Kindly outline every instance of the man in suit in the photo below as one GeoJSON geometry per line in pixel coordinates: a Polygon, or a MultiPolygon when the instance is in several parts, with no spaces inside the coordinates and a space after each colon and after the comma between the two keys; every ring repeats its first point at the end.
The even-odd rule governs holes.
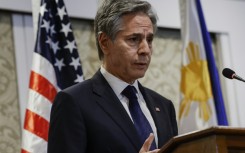
{"type": "Polygon", "coordinates": [[[98,9],[95,19],[95,34],[99,57],[102,62],[100,69],[95,74],[92,78],[68,88],[58,93],[53,104],[51,114],[48,143],[48,153],[146,153],[154,153],[171,138],[177,134],[177,126],[175,112],[172,102],[153,91],[141,85],[137,79],[142,78],[145,74],[151,60],[152,48],[152,43],[156,29],[157,16],[153,11],[151,6],[147,1],[131,0],[105,0],[98,9]],[[130,91],[136,98],[134,100],[124,92],[129,85],[130,91]],[[137,111],[132,111],[131,104],[137,104],[137,111]],[[141,116],[135,117],[135,112],[141,116]]]}

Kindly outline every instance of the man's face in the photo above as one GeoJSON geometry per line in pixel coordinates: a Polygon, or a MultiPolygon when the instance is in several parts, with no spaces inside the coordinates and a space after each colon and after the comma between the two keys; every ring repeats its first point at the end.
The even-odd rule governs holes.
{"type": "Polygon", "coordinates": [[[152,43],[154,35],[153,32],[153,26],[151,21],[149,17],[142,13],[132,14],[124,15],[122,19],[122,26],[115,39],[113,42],[109,39],[106,44],[107,44],[104,51],[104,59],[103,64],[106,70],[112,74],[126,82],[131,83],[137,79],[143,77],[149,65],[151,59],[152,49],[152,43]]]}

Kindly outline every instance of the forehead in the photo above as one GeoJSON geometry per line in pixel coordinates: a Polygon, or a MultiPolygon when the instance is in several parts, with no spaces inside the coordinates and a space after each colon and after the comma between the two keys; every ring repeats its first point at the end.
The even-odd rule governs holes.
{"type": "Polygon", "coordinates": [[[135,31],[139,30],[150,31],[148,32],[153,33],[153,25],[149,17],[149,16],[142,12],[138,12],[136,13],[127,14],[123,16],[122,17],[121,30],[126,31],[131,31],[131,30],[135,31]]]}

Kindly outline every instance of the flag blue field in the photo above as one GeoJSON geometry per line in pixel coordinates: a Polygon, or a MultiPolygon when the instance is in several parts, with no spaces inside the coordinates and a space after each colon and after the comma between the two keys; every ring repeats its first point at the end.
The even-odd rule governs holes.
{"type": "Polygon", "coordinates": [[[211,42],[209,34],[207,30],[201,5],[200,0],[180,0],[181,30],[181,34],[183,43],[182,54],[181,82],[180,88],[181,92],[181,98],[179,116],[179,133],[181,134],[210,127],[211,126],[224,125],[228,125],[222,93],[220,85],[219,77],[211,45],[211,42]]]}

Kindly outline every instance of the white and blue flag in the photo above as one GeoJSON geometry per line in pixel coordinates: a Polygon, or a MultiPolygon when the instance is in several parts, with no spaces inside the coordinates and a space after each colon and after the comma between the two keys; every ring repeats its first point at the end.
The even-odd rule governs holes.
{"type": "Polygon", "coordinates": [[[179,133],[181,134],[194,131],[199,130],[213,126],[222,125],[228,125],[228,123],[224,103],[218,73],[211,45],[210,37],[206,27],[205,21],[201,5],[200,0],[180,0],[181,28],[181,34],[183,42],[182,55],[181,82],[180,86],[181,94],[181,98],[179,114],[179,133]]]}

